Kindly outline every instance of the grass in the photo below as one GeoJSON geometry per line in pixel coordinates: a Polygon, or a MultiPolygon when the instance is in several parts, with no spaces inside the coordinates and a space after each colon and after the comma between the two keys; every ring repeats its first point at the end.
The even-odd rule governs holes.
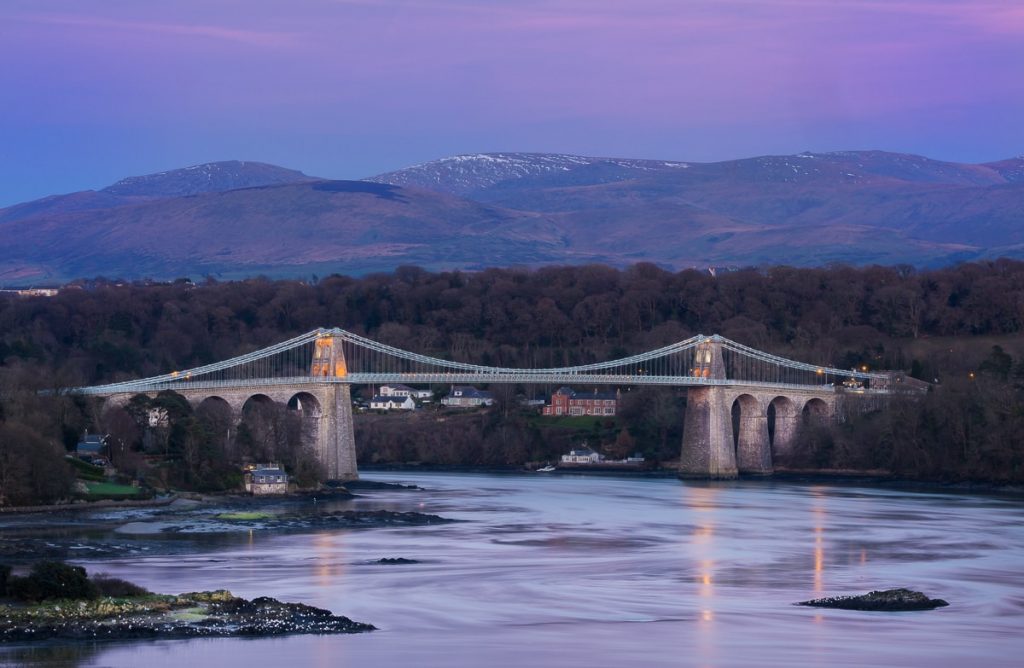
{"type": "Polygon", "coordinates": [[[140,490],[132,486],[106,482],[85,482],[90,497],[103,498],[107,498],[114,497],[119,498],[136,496],[140,494],[140,490]]]}
{"type": "Polygon", "coordinates": [[[93,465],[73,456],[67,456],[66,460],[75,470],[76,476],[85,480],[101,482],[105,479],[104,468],[93,465]]]}
{"type": "Polygon", "coordinates": [[[232,520],[256,520],[267,519],[273,516],[269,513],[256,511],[241,511],[237,512],[230,512],[217,515],[217,519],[232,520]]]}

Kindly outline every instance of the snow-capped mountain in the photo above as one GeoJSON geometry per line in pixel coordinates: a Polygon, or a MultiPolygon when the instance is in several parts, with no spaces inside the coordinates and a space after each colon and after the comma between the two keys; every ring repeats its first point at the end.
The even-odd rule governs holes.
{"type": "Polygon", "coordinates": [[[954,163],[874,150],[758,157],[710,163],[597,158],[558,154],[504,153],[454,156],[362,181],[327,181],[262,163],[215,163],[123,180],[106,189],[45,198],[0,210],[0,281],[49,281],[98,275],[136,277],[295,275],[387,271],[404,264],[432,269],[480,269],[490,266],[597,263],[621,266],[645,260],[674,268],[734,265],[819,265],[831,262],[932,265],[1000,256],[1024,258],[1024,159],[1018,157],[985,164],[954,163]]]}
{"type": "Polygon", "coordinates": [[[686,168],[685,162],[590,157],[566,154],[514,153],[486,153],[458,155],[435,160],[399,170],[371,177],[366,180],[408,187],[413,187],[459,195],[465,195],[511,181],[525,181],[535,177],[556,177],[560,182],[583,181],[604,182],[623,179],[650,172],[686,168]]]}

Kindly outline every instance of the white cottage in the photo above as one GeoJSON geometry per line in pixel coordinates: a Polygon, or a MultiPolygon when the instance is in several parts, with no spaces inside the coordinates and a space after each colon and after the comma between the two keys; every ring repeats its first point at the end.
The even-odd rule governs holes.
{"type": "Polygon", "coordinates": [[[410,396],[385,396],[377,395],[372,398],[370,402],[370,409],[377,410],[414,410],[416,407],[415,403],[410,396]]]}

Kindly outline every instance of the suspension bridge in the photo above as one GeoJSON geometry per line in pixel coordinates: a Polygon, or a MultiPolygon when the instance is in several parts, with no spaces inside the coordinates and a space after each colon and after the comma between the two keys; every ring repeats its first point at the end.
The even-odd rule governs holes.
{"type": "Polygon", "coordinates": [[[321,328],[266,348],[220,362],[148,378],[70,389],[67,393],[106,397],[105,408],[124,405],[137,395],[154,396],[163,391],[175,391],[197,407],[208,401],[224,403],[238,420],[252,402],[279,402],[301,412],[311,426],[316,451],[329,479],[357,479],[351,395],[351,385],[410,384],[613,385],[623,387],[654,385],[688,388],[680,471],[683,476],[733,477],[740,473],[770,473],[773,453],[784,456],[793,445],[798,428],[809,416],[816,420],[835,420],[841,397],[851,394],[879,397],[893,393],[905,379],[901,374],[846,370],[798,362],[764,352],[721,337],[700,335],[654,350],[606,362],[550,368],[523,369],[471,364],[428,356],[393,347],[338,328],[321,328]]]}

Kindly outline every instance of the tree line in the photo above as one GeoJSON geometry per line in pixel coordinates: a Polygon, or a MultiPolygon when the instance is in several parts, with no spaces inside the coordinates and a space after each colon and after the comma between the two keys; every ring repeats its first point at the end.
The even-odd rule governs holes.
{"type": "MultiPolygon", "coordinates": [[[[111,382],[200,365],[254,350],[320,326],[338,326],[400,348],[466,362],[521,367],[561,366],[606,360],[658,347],[701,333],[717,333],[762,350],[818,364],[900,369],[937,384],[927,399],[885,414],[860,418],[818,437],[813,463],[822,466],[876,467],[929,477],[1021,479],[1021,442],[1012,430],[1021,413],[1019,336],[1024,325],[1024,262],[997,260],[923,271],[904,266],[746,269],[714,275],[694,270],[672,272],[644,262],[623,270],[598,265],[433,273],[412,266],[359,278],[334,276],[308,281],[258,279],[219,283],[121,284],[101,279],[64,287],[54,298],[0,294],[0,481],[7,497],[20,499],[59,497],[61,484],[31,481],[29,458],[55,457],[101,419],[89,402],[36,396],[37,389],[111,382]],[[890,446],[870,448],[871,458],[863,438],[879,438],[890,446]]],[[[681,396],[661,393],[658,419],[627,409],[619,422],[639,448],[658,453],[676,447],[681,396]]],[[[197,432],[218,433],[214,419],[194,417],[197,432]]],[[[184,460],[188,438],[181,436],[176,447],[184,460]]],[[[250,449],[261,438],[250,434],[250,449]]],[[[194,479],[206,474],[197,464],[194,479]]]]}

